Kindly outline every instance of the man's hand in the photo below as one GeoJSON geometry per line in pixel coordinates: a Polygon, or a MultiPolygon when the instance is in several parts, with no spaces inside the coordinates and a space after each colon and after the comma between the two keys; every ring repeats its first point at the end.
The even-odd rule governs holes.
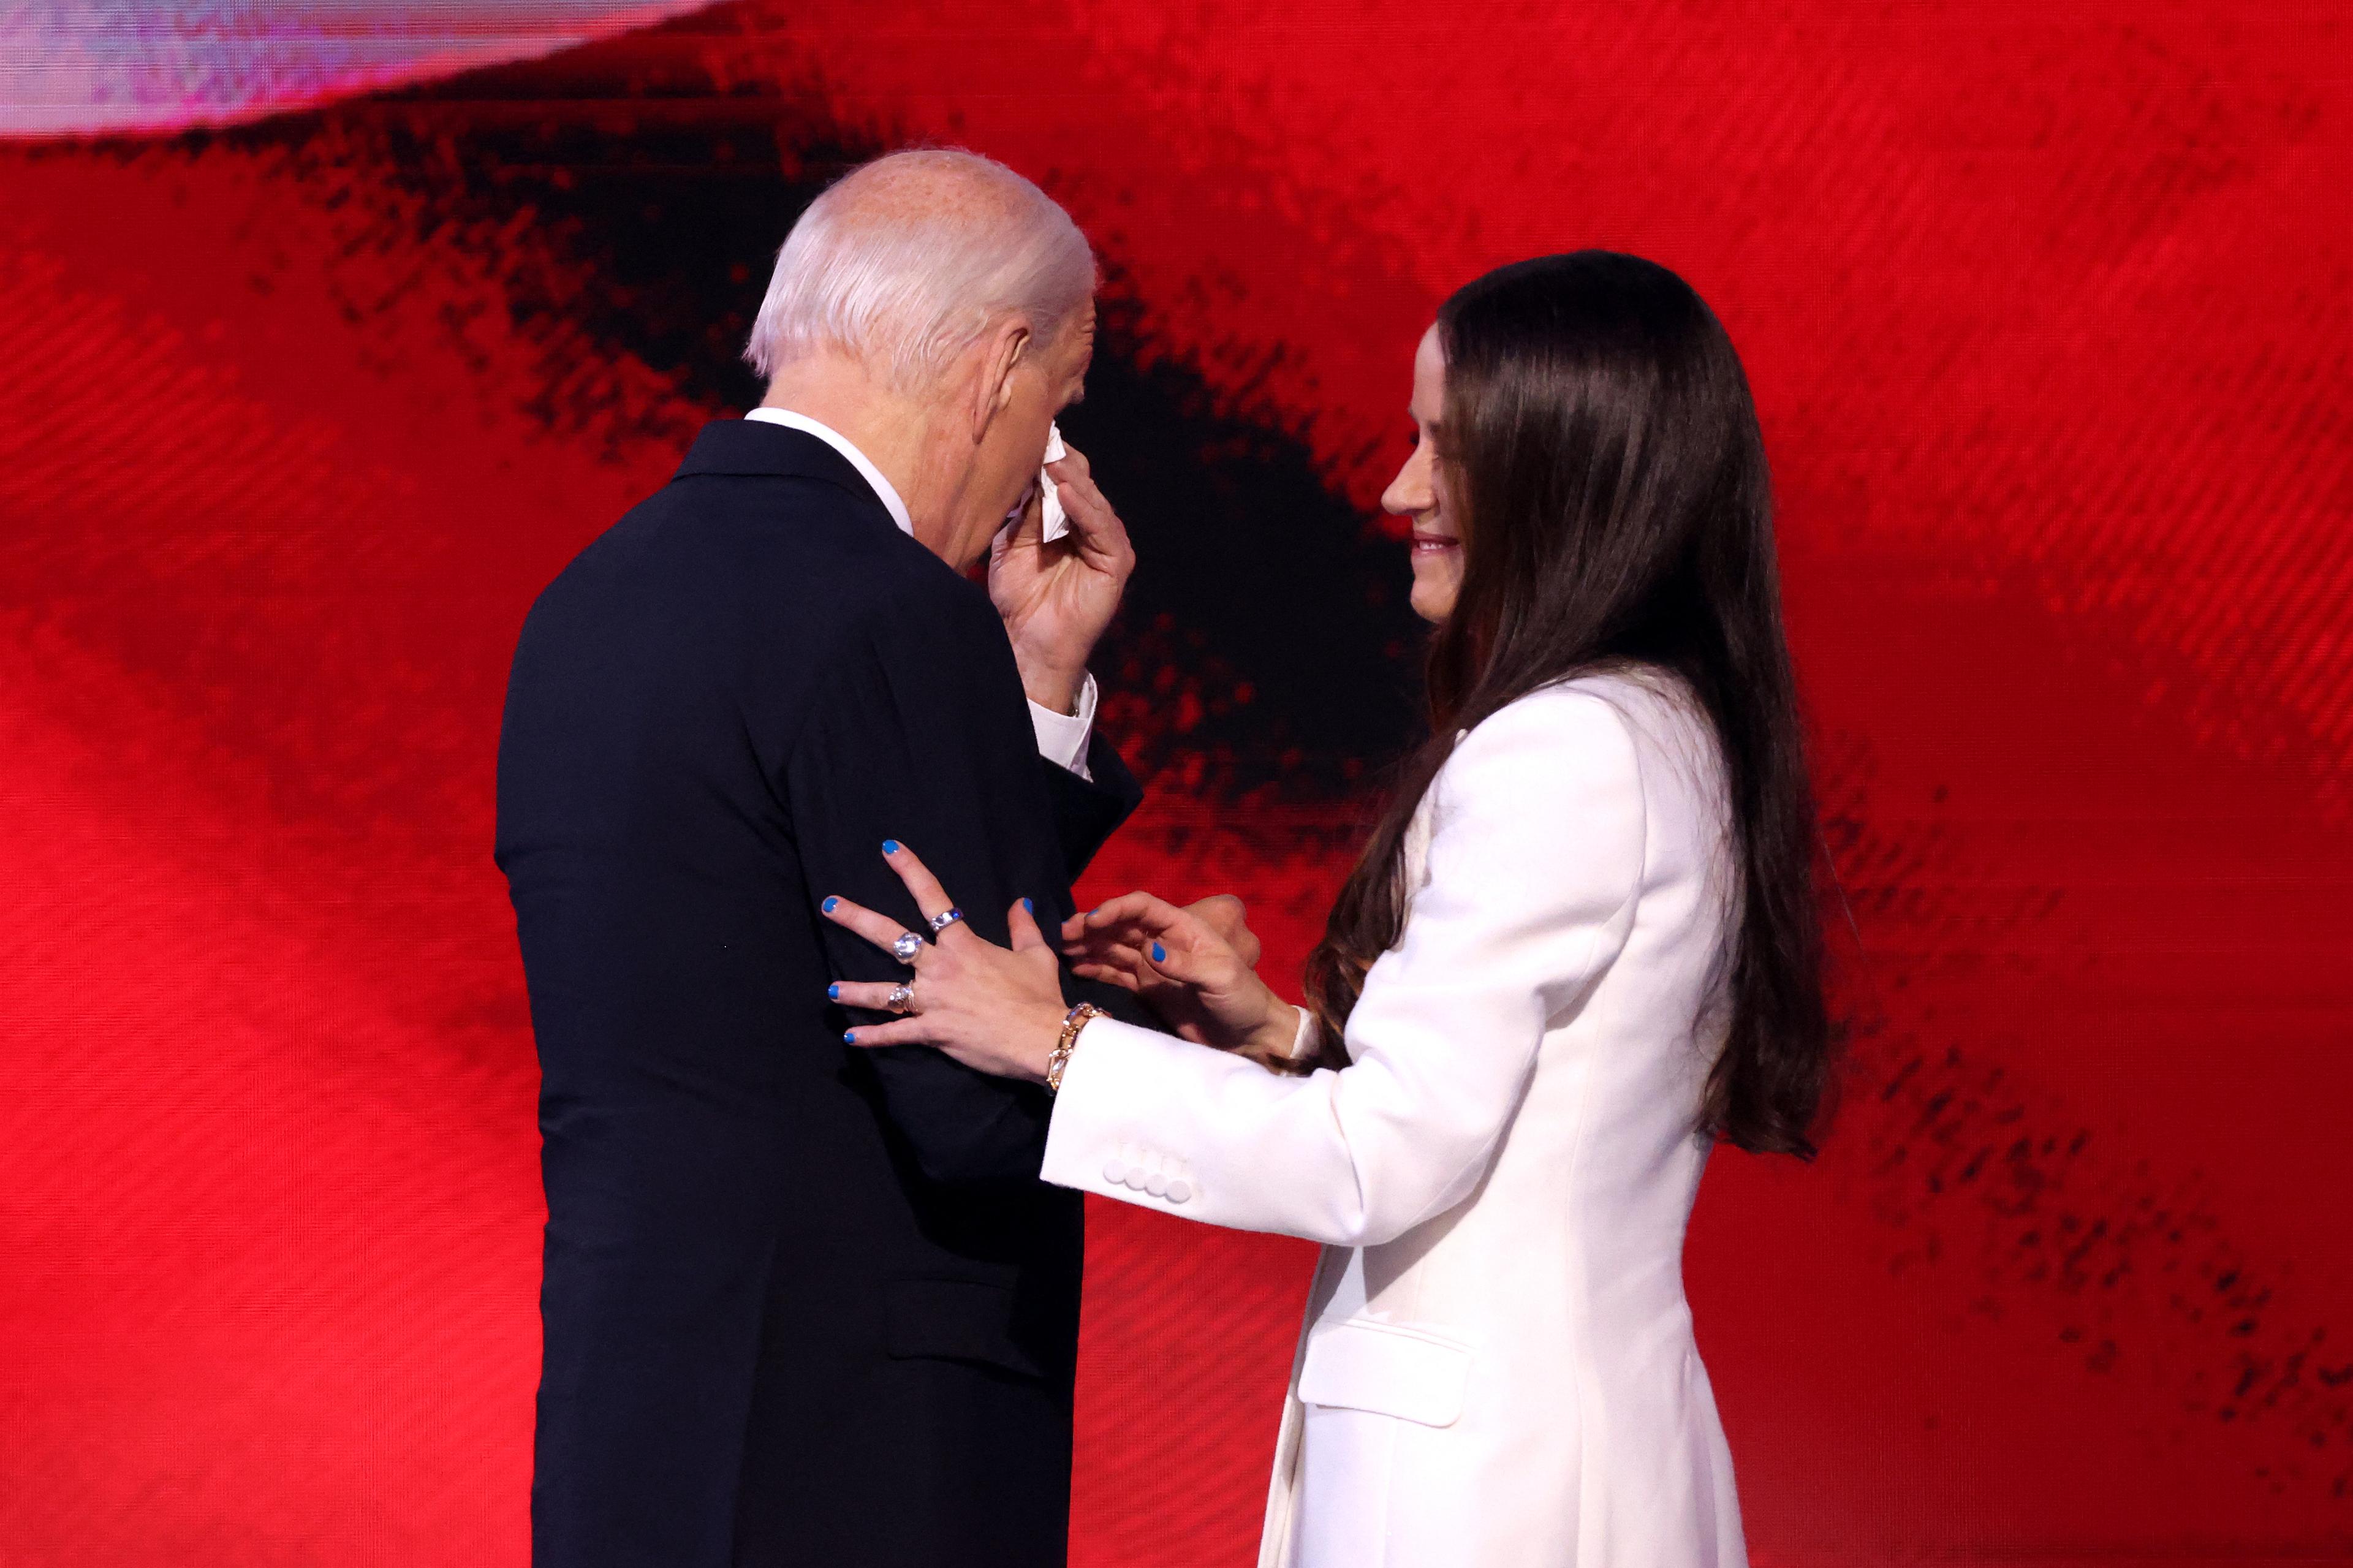
{"type": "Polygon", "coordinates": [[[992,545],[988,571],[989,594],[1006,626],[1029,700],[1061,714],[1076,712],[1092,648],[1115,613],[1135,559],[1124,524],[1092,480],[1085,456],[1073,448],[1049,467],[1071,526],[1067,537],[1050,544],[1042,541],[1042,496],[1033,496],[1018,519],[1001,531],[992,545]]]}

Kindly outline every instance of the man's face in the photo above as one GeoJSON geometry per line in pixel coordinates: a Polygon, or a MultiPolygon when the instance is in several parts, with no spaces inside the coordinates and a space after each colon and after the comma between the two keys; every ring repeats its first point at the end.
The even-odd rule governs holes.
{"type": "Polygon", "coordinates": [[[975,466],[958,520],[959,561],[976,559],[1021,500],[1041,467],[1050,428],[1061,411],[1082,399],[1084,379],[1091,363],[1095,331],[1095,308],[1091,299],[1067,321],[1052,342],[1031,345],[1012,370],[1008,400],[990,422],[975,453],[975,466]]]}

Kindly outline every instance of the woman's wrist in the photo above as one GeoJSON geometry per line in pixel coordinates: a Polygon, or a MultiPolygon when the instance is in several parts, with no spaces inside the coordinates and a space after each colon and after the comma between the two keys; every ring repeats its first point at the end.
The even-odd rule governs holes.
{"type": "Polygon", "coordinates": [[[1022,1050],[1017,1065],[1023,1080],[1041,1084],[1047,1082],[1050,1066],[1068,1016],[1066,1010],[1057,1007],[1050,1010],[1040,1009],[1033,1018],[1024,1020],[1021,1029],[1022,1050]]]}
{"type": "Polygon", "coordinates": [[[1059,1093],[1069,1064],[1076,1050],[1081,1035],[1092,1021],[1108,1016],[1103,1008],[1083,1001],[1070,1008],[1060,1024],[1054,1047],[1050,1050],[1043,1071],[1043,1082],[1050,1093],[1059,1093]]]}
{"type": "Polygon", "coordinates": [[[1302,1025],[1303,1010],[1277,999],[1270,1008],[1265,1019],[1246,1037],[1237,1050],[1261,1058],[1286,1059],[1290,1058],[1298,1040],[1302,1025]]]}

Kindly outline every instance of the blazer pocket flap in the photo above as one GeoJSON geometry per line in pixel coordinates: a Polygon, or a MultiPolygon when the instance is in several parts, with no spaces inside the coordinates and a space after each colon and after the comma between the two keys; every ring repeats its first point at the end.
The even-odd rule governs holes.
{"type": "Polygon", "coordinates": [[[1017,1320],[1015,1293],[1011,1289],[986,1281],[942,1278],[893,1279],[885,1286],[885,1350],[892,1358],[933,1358],[977,1363],[1031,1378],[1050,1377],[1052,1357],[1029,1342],[1017,1320]]]}
{"type": "Polygon", "coordinates": [[[1423,1330],[1366,1319],[1347,1319],[1313,1331],[1299,1379],[1299,1397],[1304,1404],[1364,1410],[1437,1427],[1449,1426],[1461,1416],[1472,1352],[1462,1342],[1423,1330]]]}

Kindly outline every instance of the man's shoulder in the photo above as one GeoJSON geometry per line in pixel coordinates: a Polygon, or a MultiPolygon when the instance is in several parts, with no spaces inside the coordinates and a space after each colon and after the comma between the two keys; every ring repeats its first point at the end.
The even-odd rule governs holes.
{"type": "Polygon", "coordinates": [[[828,585],[827,595],[845,629],[857,628],[880,636],[934,647],[996,648],[1006,645],[1003,626],[985,587],[959,574],[910,539],[901,536],[903,548],[877,552],[842,583],[828,585]]]}
{"type": "Polygon", "coordinates": [[[829,599],[857,596],[857,584],[872,578],[900,583],[938,562],[897,529],[879,502],[849,492],[821,477],[796,474],[681,474],[638,502],[575,556],[555,581],[620,578],[645,589],[673,582],[769,594],[784,586],[829,599]]]}
{"type": "Polygon", "coordinates": [[[955,571],[898,528],[880,504],[818,476],[797,474],[682,474],[643,500],[583,549],[538,597],[531,619],[605,630],[638,616],[730,626],[758,642],[784,642],[805,647],[854,642],[922,648],[933,658],[1002,647],[1004,632],[985,588],[955,571]]]}
{"type": "Polygon", "coordinates": [[[809,540],[853,548],[885,549],[894,541],[907,542],[878,499],[849,488],[828,474],[802,472],[745,473],[682,470],[625,514],[618,528],[634,522],[688,521],[702,525],[702,533],[680,540],[680,543],[716,542],[738,532],[781,546],[809,540]]]}

